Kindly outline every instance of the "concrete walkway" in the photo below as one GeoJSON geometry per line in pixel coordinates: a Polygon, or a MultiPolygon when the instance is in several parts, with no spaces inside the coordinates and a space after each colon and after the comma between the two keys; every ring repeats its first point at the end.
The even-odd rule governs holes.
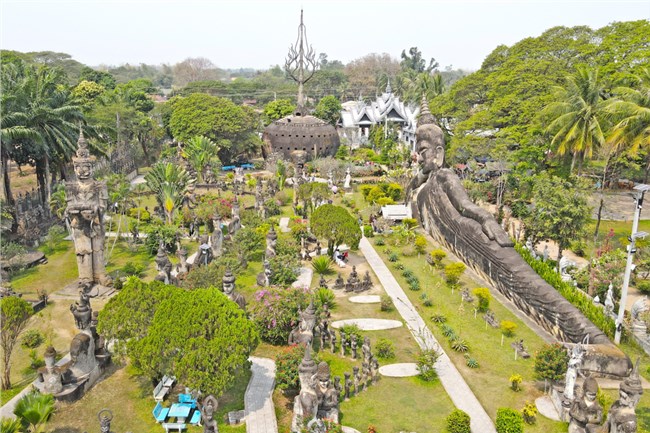
{"type": "Polygon", "coordinates": [[[8,418],[11,419],[15,419],[16,417],[13,412],[18,402],[22,397],[26,395],[32,391],[32,387],[31,384],[27,386],[20,392],[0,408],[0,419],[8,418]]]}
{"type": "Polygon", "coordinates": [[[278,428],[274,405],[272,400],[272,396],[275,380],[275,362],[269,358],[250,357],[252,364],[252,376],[245,393],[246,429],[247,433],[278,433],[278,428]]]}
{"type": "Polygon", "coordinates": [[[411,332],[422,349],[437,349],[442,354],[436,364],[438,375],[444,388],[456,407],[466,412],[471,417],[471,432],[476,433],[497,433],[492,421],[456,368],[442,349],[429,329],[392,274],[365,236],[361,239],[359,247],[389,296],[411,332]]]}

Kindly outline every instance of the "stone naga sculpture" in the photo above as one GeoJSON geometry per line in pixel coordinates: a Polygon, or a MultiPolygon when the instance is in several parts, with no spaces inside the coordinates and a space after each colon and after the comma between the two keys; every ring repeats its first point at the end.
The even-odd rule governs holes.
{"type": "Polygon", "coordinates": [[[515,250],[512,240],[488,211],[481,208],[470,200],[457,175],[451,169],[443,168],[445,144],[443,132],[436,124],[424,99],[416,133],[417,141],[416,151],[420,169],[409,185],[407,193],[412,205],[414,215],[431,235],[451,249],[478,273],[487,279],[522,311],[561,341],[578,343],[588,334],[594,353],[588,354],[592,359],[582,367],[597,373],[606,373],[613,376],[626,377],[631,369],[631,361],[592,323],[575,307],[539,276],[521,257],[515,250]],[[598,351],[598,345],[608,346],[598,351]]]}

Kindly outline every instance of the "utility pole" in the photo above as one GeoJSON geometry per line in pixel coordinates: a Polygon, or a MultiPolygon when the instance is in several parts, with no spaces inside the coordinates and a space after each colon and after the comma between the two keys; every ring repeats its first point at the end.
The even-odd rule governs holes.
{"type": "Polygon", "coordinates": [[[632,262],[635,251],[636,253],[635,243],[636,239],[644,238],[649,234],[643,231],[637,232],[645,192],[650,191],[650,185],[640,184],[634,187],[635,193],[635,212],[633,221],[632,232],[628,239],[630,243],[627,248],[628,253],[620,301],[618,315],[616,321],[615,343],[620,345],[621,336],[623,327],[623,323],[627,294],[631,273],[633,266],[632,262]]]}

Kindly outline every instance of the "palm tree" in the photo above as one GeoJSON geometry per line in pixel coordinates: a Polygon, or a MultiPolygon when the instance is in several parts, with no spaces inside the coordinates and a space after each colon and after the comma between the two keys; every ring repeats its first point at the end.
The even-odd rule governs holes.
{"type": "Polygon", "coordinates": [[[204,136],[195,136],[187,142],[184,148],[184,155],[190,162],[192,166],[196,171],[199,183],[203,183],[203,173],[206,167],[211,166],[213,162],[218,159],[217,153],[219,149],[216,143],[204,136]]]}
{"type": "MultiPolygon", "coordinates": [[[[641,149],[646,150],[650,149],[650,69],[644,67],[636,78],[636,87],[619,87],[613,90],[617,97],[607,102],[605,110],[614,120],[615,124],[612,128],[608,140],[613,146],[620,147],[626,145],[630,145],[630,151],[635,154],[641,149]]],[[[650,158],[646,170],[646,182],[648,172],[650,168],[650,158]]]]}
{"type": "Polygon", "coordinates": [[[33,392],[26,395],[17,402],[14,413],[19,420],[24,430],[32,433],[44,431],[45,424],[55,409],[53,396],[49,394],[41,394],[37,392],[33,392]]]}
{"type": "Polygon", "coordinates": [[[546,130],[554,135],[551,144],[556,145],[558,154],[563,155],[567,153],[572,153],[571,172],[574,170],[576,161],[580,158],[580,167],[584,158],[591,158],[595,148],[599,148],[605,141],[605,135],[601,124],[604,117],[604,111],[603,87],[598,75],[598,69],[590,69],[583,67],[578,67],[575,74],[566,78],[566,87],[556,87],[554,93],[555,101],[550,104],[543,110],[543,114],[548,116],[552,119],[546,130]]]}
{"type": "Polygon", "coordinates": [[[156,195],[159,205],[164,209],[166,217],[167,224],[172,224],[174,211],[181,206],[189,185],[194,183],[194,179],[192,179],[185,169],[175,164],[159,162],[153,166],[145,178],[149,187],[156,195]]]}

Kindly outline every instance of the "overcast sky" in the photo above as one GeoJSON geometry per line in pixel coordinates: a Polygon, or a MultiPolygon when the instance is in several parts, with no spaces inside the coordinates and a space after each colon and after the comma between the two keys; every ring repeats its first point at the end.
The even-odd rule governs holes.
{"type": "Polygon", "coordinates": [[[388,53],[398,59],[403,49],[416,45],[426,58],[435,57],[442,67],[452,64],[455,68],[478,69],[486,56],[499,44],[511,45],[525,37],[536,37],[550,27],[583,25],[600,28],[614,21],[650,19],[650,0],[586,1],[402,1],[304,0],[268,1],[125,0],[121,1],[83,0],[0,0],[0,48],[22,51],[54,51],[70,53],[77,61],[94,66],[101,65],[176,63],[188,57],[206,57],[222,68],[252,67],[263,68],[283,63],[289,46],[296,39],[301,7],[303,7],[308,39],[317,53],[326,52],[330,60],[337,59],[345,63],[369,53],[388,53]]]}

